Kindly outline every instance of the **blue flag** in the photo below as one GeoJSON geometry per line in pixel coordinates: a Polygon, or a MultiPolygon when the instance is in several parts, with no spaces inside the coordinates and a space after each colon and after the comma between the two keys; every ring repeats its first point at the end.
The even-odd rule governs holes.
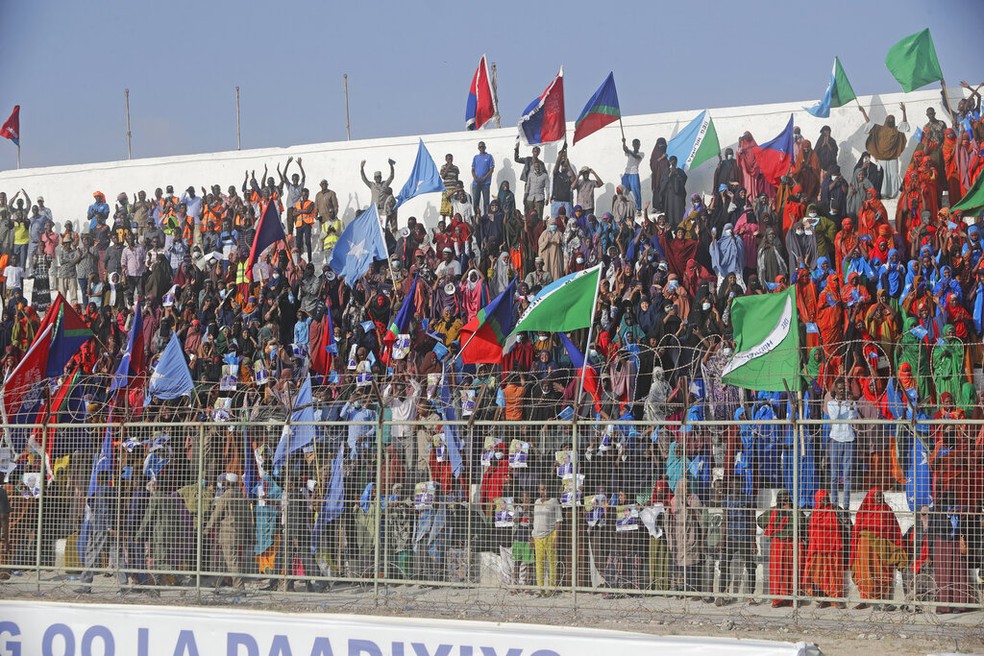
{"type": "Polygon", "coordinates": [[[87,496],[91,497],[95,494],[97,487],[97,482],[99,473],[104,472],[112,473],[114,468],[114,457],[112,435],[112,427],[108,426],[103,439],[100,452],[96,455],[90,475],[89,485],[87,491],[87,496]]]}
{"type": "Polygon", "coordinates": [[[246,265],[247,275],[251,281],[253,268],[263,251],[271,245],[286,238],[276,201],[272,201],[267,204],[255,227],[256,230],[246,265]]]}
{"type": "Polygon", "coordinates": [[[285,461],[288,454],[314,443],[315,432],[312,387],[310,375],[308,375],[300,389],[294,403],[294,410],[291,415],[289,425],[285,427],[276,449],[273,462],[275,467],[281,466],[285,461]],[[307,425],[294,425],[301,422],[307,425]]]}
{"type": "Polygon", "coordinates": [[[255,454],[249,438],[249,432],[241,426],[236,429],[242,431],[243,443],[244,462],[243,483],[247,498],[252,498],[256,497],[256,487],[260,480],[255,454]]]}
{"type": "Polygon", "coordinates": [[[143,369],[144,353],[144,346],[141,305],[138,298],[135,304],[134,316],[128,336],[127,345],[111,384],[110,389],[111,393],[128,386],[132,377],[136,376],[143,369]]]}
{"type": "Polygon", "coordinates": [[[327,524],[338,519],[344,511],[344,475],[343,471],[344,453],[344,441],[339,446],[338,453],[332,465],[328,488],[312,532],[312,547],[316,553],[319,549],[321,536],[327,524]]]}
{"type": "MultiPolygon", "coordinates": [[[[457,426],[451,423],[444,423],[444,433],[448,452],[448,456],[454,476],[459,478],[463,468],[463,464],[457,426]]],[[[457,420],[457,410],[447,380],[446,370],[442,376],[439,403],[439,411],[445,422],[453,422],[457,420]]]]}
{"type": "Polygon", "coordinates": [[[419,140],[417,156],[409,178],[399,193],[396,197],[397,206],[401,205],[408,200],[424,193],[443,192],[445,187],[439,171],[433,159],[424,145],[422,140],[419,140]]]}
{"type": "Polygon", "coordinates": [[[933,506],[932,491],[932,475],[928,462],[928,453],[921,439],[917,436],[912,436],[912,450],[906,482],[906,499],[910,511],[917,511],[921,506],[933,506]]]}
{"type": "Polygon", "coordinates": [[[388,327],[388,332],[392,335],[394,339],[400,334],[406,331],[410,319],[414,311],[414,303],[419,277],[419,273],[415,275],[410,289],[406,295],[400,308],[388,327]]]}
{"type": "Polygon", "coordinates": [[[329,266],[337,274],[345,277],[345,281],[351,288],[367,272],[374,260],[388,260],[388,255],[383,232],[375,205],[371,205],[344,228],[333,250],[329,266]]]}
{"type": "Polygon", "coordinates": [[[190,396],[194,386],[191,374],[184,356],[184,350],[176,334],[172,331],[171,337],[160,357],[150,378],[145,403],[149,403],[152,397],[166,400],[170,400],[185,396],[190,396]]]}

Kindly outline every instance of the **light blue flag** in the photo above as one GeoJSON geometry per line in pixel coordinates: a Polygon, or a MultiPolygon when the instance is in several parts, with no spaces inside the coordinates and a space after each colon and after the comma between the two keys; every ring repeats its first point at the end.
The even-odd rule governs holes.
{"type": "Polygon", "coordinates": [[[152,397],[166,400],[170,400],[185,396],[190,396],[194,386],[191,374],[184,356],[183,348],[176,334],[172,331],[170,339],[159,359],[150,378],[148,385],[148,393],[145,398],[145,404],[149,403],[152,397]]]}
{"type": "Polygon", "coordinates": [[[102,472],[108,472],[112,474],[114,470],[114,456],[112,434],[112,427],[108,426],[106,430],[100,451],[95,457],[90,475],[90,479],[86,497],[90,498],[96,493],[98,476],[102,472]]]}
{"type": "Polygon", "coordinates": [[[932,489],[932,474],[928,462],[929,453],[919,436],[911,436],[912,444],[908,474],[906,481],[906,501],[910,511],[915,511],[924,506],[933,506],[932,489]]]}
{"type": "Polygon", "coordinates": [[[457,479],[462,474],[463,465],[459,435],[458,426],[452,423],[457,420],[457,409],[447,381],[446,371],[442,376],[441,387],[439,399],[439,410],[445,422],[444,433],[447,446],[448,457],[453,474],[457,479]]]}
{"type": "Polygon", "coordinates": [[[418,150],[415,162],[409,178],[397,196],[396,201],[398,206],[412,198],[425,193],[443,192],[445,188],[439,171],[434,161],[421,139],[418,145],[418,150]]]}
{"type": "Polygon", "coordinates": [[[274,466],[279,467],[285,462],[287,455],[314,443],[315,434],[313,401],[311,380],[309,374],[300,389],[294,403],[294,409],[290,418],[290,425],[285,427],[275,452],[274,459],[274,466]],[[303,422],[307,425],[296,425],[303,422]]]}
{"type": "Polygon", "coordinates": [[[345,443],[341,442],[338,453],[333,463],[327,491],[312,532],[312,548],[316,553],[319,549],[321,536],[325,528],[329,523],[338,519],[344,511],[344,479],[343,468],[345,443]]]}
{"type": "Polygon", "coordinates": [[[344,276],[346,284],[352,287],[367,272],[374,260],[388,260],[388,255],[383,232],[375,205],[371,205],[344,228],[333,250],[329,266],[337,275],[344,276]]]}

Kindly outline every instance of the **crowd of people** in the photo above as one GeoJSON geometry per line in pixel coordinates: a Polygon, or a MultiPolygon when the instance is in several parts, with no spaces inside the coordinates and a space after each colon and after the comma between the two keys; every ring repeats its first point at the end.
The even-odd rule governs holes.
{"type": "MultiPolygon", "coordinates": [[[[564,585],[687,591],[724,604],[739,595],[771,594],[777,606],[799,593],[842,604],[851,577],[864,604],[895,600],[895,574],[901,570],[906,600],[937,601],[941,613],[973,606],[984,557],[984,431],[960,420],[984,418],[973,374],[980,364],[984,308],[984,216],[949,211],[984,171],[984,132],[978,91],[966,84],[967,96],[941,121],[930,108],[912,157],[902,162],[909,117],[866,123],[866,150],[856,162],[843,162],[835,136],[825,126],[812,144],[796,129],[793,162],[780,180],[767,180],[756,163],[755,138],[747,131],[720,156],[709,191],[688,188],[688,176],[660,136],[649,153],[650,186],[643,192],[639,171],[646,154],[639,140],[622,144],[627,163],[609,207],[595,204],[603,179],[588,165],[576,167],[563,147],[549,166],[537,146],[513,159],[522,169],[516,189],[495,182],[495,160],[480,141],[467,174],[446,155],[439,223],[430,230],[412,216],[401,221],[391,187],[395,169],[362,176],[385,231],[390,256],[353,284],[331,270],[327,258],[344,228],[336,193],[324,179],[312,199],[301,159],[289,158],[275,177],[247,171],[240,186],[118,194],[112,207],[98,190],[80,228],[23,190],[0,196],[0,268],[4,305],[0,331],[5,379],[25,354],[57,293],[76,306],[93,335],[67,366],[84,402],[61,426],[51,459],[70,457],[49,483],[53,511],[34,524],[39,477],[10,476],[0,501],[0,547],[8,573],[33,559],[36,530],[46,546],[87,526],[79,563],[86,592],[105,555],[116,564],[121,583],[179,582],[195,556],[195,532],[205,533],[207,567],[242,587],[244,573],[317,588],[323,575],[468,580],[472,552],[499,552],[508,581],[548,591],[564,585]],[[517,278],[516,316],[545,285],[600,263],[603,272],[587,359],[597,376],[589,391],[575,362],[588,332],[523,334],[497,364],[463,365],[461,329],[517,278]],[[735,349],[730,304],[737,297],[781,292],[795,286],[802,352],[802,389],[790,394],[736,389],[720,379],[735,349]],[[140,303],[147,377],[175,333],[196,384],[192,395],[169,400],[147,398],[139,385],[114,399],[111,385],[127,342],[140,303]],[[285,422],[310,376],[318,439],[284,461],[274,455],[282,435],[264,422],[285,422]],[[246,270],[257,221],[275,203],[288,234],[246,270]],[[105,431],[91,426],[123,419],[164,424],[118,434],[114,470],[93,472],[105,431]],[[908,523],[884,496],[918,486],[920,447],[928,464],[926,490],[911,495],[908,523]],[[409,293],[412,312],[403,336],[388,331],[409,293]],[[807,420],[801,438],[775,420],[807,420]],[[763,492],[775,495],[773,507],[758,507],[763,492]],[[729,426],[700,425],[702,420],[736,420],[729,426]],[[893,217],[883,200],[898,198],[893,217]],[[379,544],[386,567],[373,559],[379,544]]],[[[24,453],[11,453],[21,472],[41,467],[35,443],[24,439],[24,453]]]]}

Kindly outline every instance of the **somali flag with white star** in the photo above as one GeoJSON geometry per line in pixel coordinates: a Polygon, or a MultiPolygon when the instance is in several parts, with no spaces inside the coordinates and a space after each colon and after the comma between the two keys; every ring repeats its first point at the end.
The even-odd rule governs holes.
{"type": "Polygon", "coordinates": [[[375,205],[371,205],[344,228],[333,250],[329,265],[336,274],[344,277],[345,282],[351,287],[367,272],[374,260],[387,260],[388,256],[383,231],[375,205]]]}

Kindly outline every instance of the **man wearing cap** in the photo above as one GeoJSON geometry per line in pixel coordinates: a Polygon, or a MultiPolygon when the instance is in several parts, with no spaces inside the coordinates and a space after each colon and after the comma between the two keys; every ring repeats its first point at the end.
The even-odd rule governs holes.
{"type": "Polygon", "coordinates": [[[448,276],[452,278],[455,283],[459,280],[462,274],[461,265],[453,256],[455,252],[449,247],[442,248],[442,260],[436,268],[435,272],[438,279],[442,279],[448,276]]]}
{"type": "Polygon", "coordinates": [[[200,231],[201,222],[203,214],[203,201],[202,197],[197,196],[194,186],[189,186],[178,203],[174,203],[175,211],[178,204],[184,204],[187,216],[191,217],[194,223],[196,233],[200,231]]]}
{"type": "Polygon", "coordinates": [[[395,161],[389,158],[388,162],[390,170],[388,177],[384,180],[380,171],[375,171],[373,175],[373,181],[369,181],[365,174],[365,166],[366,160],[360,161],[360,174],[365,185],[370,189],[371,195],[371,203],[375,205],[379,216],[383,216],[383,204],[386,198],[384,190],[390,186],[394,178],[394,170],[395,161]]]}
{"type": "Polygon", "coordinates": [[[477,147],[479,152],[473,157],[472,168],[473,183],[472,188],[473,210],[475,215],[481,215],[486,212],[489,204],[491,181],[495,166],[494,156],[486,152],[486,144],[481,140],[477,147]],[[481,199],[481,210],[478,208],[481,199]]]}
{"type": "Polygon", "coordinates": [[[585,214],[593,214],[595,205],[594,198],[594,190],[604,184],[596,172],[592,169],[586,166],[582,166],[579,171],[579,174],[572,184],[572,189],[576,194],[576,204],[581,206],[585,214]]]}
{"type": "Polygon", "coordinates": [[[553,278],[549,272],[545,270],[545,260],[538,255],[535,259],[535,269],[528,274],[524,280],[529,289],[534,292],[537,292],[547,285],[553,282],[553,278]]]}
{"type": "Polygon", "coordinates": [[[104,194],[100,191],[93,192],[94,201],[89,207],[87,213],[87,218],[89,221],[89,228],[90,230],[97,224],[97,218],[101,216],[104,220],[108,220],[110,209],[108,204],[106,203],[104,194]]]}

